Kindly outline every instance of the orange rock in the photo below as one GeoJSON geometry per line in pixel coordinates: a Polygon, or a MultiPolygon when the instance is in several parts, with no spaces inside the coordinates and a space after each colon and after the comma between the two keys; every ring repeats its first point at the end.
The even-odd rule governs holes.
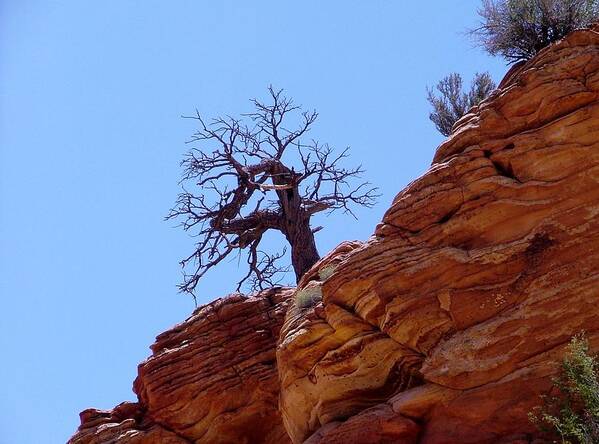
{"type": "Polygon", "coordinates": [[[183,323],[158,337],[151,357],[140,365],[135,387],[140,402],[123,404],[108,412],[89,410],[81,413],[82,425],[71,441],[75,444],[113,442],[156,443],[324,443],[518,444],[542,442],[526,416],[550,386],[565,345],[573,335],[585,329],[594,349],[599,348],[599,166],[599,32],[581,29],[542,51],[536,58],[511,69],[496,91],[457,123],[453,135],[440,146],[429,170],[398,194],[371,239],[366,242],[344,242],[302,277],[297,289],[272,289],[253,299],[237,295],[206,305],[183,323]]]}
{"type": "Polygon", "coordinates": [[[533,441],[535,432],[526,415],[539,402],[539,394],[547,390],[566,341],[584,329],[593,341],[599,341],[599,289],[599,81],[599,33],[582,29],[542,51],[536,58],[513,69],[495,92],[456,124],[455,133],[439,147],[431,168],[398,195],[370,241],[333,252],[321,261],[298,286],[298,293],[308,286],[320,286],[321,301],[316,306],[300,309],[292,305],[281,333],[277,353],[281,385],[280,406],[286,428],[294,443],[308,442],[384,442],[374,433],[359,434],[368,426],[352,427],[378,415],[386,421],[413,419],[420,426],[419,443],[488,443],[533,441]],[[334,264],[334,271],[320,272],[327,264],[334,264]]]}
{"type": "Polygon", "coordinates": [[[134,384],[134,390],[138,395],[139,403],[130,404],[128,410],[120,406],[109,412],[90,409],[81,413],[82,425],[70,442],[74,444],[116,442],[128,442],[144,444],[163,443],[284,443],[289,442],[278,412],[278,382],[275,357],[275,344],[285,313],[291,289],[278,288],[265,291],[253,297],[234,295],[216,301],[197,310],[189,319],[157,337],[156,343],[151,347],[153,354],[139,366],[139,374],[134,384]]]}
{"type": "Polygon", "coordinates": [[[80,413],[81,425],[75,435],[69,440],[68,444],[102,444],[114,442],[136,444],[186,444],[188,441],[156,424],[150,419],[144,417],[144,412],[138,403],[123,402],[110,411],[106,411],[94,409],[87,409],[80,413]]]}
{"type": "Polygon", "coordinates": [[[380,405],[366,410],[342,423],[333,422],[326,425],[304,442],[304,444],[337,444],[360,443],[383,444],[417,444],[420,428],[417,423],[396,413],[387,405],[380,405]]]}

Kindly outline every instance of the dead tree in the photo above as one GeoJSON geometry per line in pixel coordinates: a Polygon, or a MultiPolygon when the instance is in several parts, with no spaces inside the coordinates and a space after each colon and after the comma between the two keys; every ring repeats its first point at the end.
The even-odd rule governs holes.
{"type": "Polygon", "coordinates": [[[280,274],[290,268],[280,265],[286,251],[271,253],[263,250],[260,245],[264,234],[271,229],[283,234],[291,248],[291,263],[297,280],[320,259],[313,234],[323,227],[312,227],[310,223],[312,216],[319,212],[341,210],[355,217],[351,209],[352,205],[371,207],[375,202],[378,192],[367,182],[352,183],[363,171],[362,167],[348,168],[341,165],[348,154],[347,148],[337,154],[326,144],[304,141],[318,115],[315,111],[304,111],[280,92],[269,87],[269,104],[253,99],[254,111],[239,118],[217,118],[207,123],[198,112],[190,118],[197,120],[199,128],[190,141],[200,143],[201,147],[192,149],[183,160],[182,191],[167,218],[181,220],[181,226],[198,238],[194,253],[181,261],[185,276],[178,289],[193,294],[198,282],[206,272],[234,253],[245,251],[248,270],[237,286],[238,291],[246,281],[253,290],[275,285],[280,274]]]}

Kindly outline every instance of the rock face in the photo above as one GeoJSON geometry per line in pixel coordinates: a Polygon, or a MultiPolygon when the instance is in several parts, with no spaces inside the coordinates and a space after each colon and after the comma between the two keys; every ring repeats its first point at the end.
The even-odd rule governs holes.
{"type": "Polygon", "coordinates": [[[139,402],[122,404],[110,411],[86,410],[81,414],[82,424],[71,443],[308,443],[425,443],[531,443],[539,437],[526,416],[549,386],[567,341],[584,329],[593,347],[599,347],[599,66],[599,33],[583,29],[542,51],[535,59],[513,68],[491,96],[459,121],[452,136],[439,147],[430,170],[400,193],[368,242],[344,242],[308,272],[295,290],[274,288],[254,298],[235,296],[219,300],[197,311],[190,319],[159,336],[134,385],[139,402]]]}
{"type": "Polygon", "coordinates": [[[234,295],[216,301],[197,310],[189,319],[157,337],[156,343],[151,346],[153,354],[140,365],[134,389],[139,399],[139,403],[125,403],[108,412],[91,409],[81,413],[81,425],[77,433],[69,442],[73,444],[94,443],[137,443],[141,444],[166,443],[289,443],[278,410],[278,381],[275,358],[275,345],[292,290],[280,288],[263,292],[254,297],[234,295]]]}
{"type": "Polygon", "coordinates": [[[366,442],[371,443],[471,443],[531,442],[535,432],[526,415],[539,401],[538,395],[547,389],[566,341],[583,329],[594,344],[599,342],[599,121],[599,33],[585,29],[542,51],[536,58],[510,72],[497,92],[459,121],[452,136],[439,147],[430,170],[398,195],[369,242],[342,245],[305,276],[297,290],[318,288],[322,299],[310,308],[291,306],[280,339],[277,354],[281,384],[280,407],[285,425],[294,443],[366,442]]]}
{"type": "Polygon", "coordinates": [[[99,444],[112,443],[151,444],[155,443],[178,444],[188,443],[189,441],[166,429],[156,424],[150,419],[144,416],[144,411],[138,403],[123,402],[110,411],[106,411],[94,409],[88,409],[80,413],[81,426],[77,432],[68,442],[74,444],[99,444]]]}

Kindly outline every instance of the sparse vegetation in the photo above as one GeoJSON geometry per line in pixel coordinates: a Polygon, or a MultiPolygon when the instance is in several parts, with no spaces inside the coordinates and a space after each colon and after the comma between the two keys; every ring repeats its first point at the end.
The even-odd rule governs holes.
{"type": "Polygon", "coordinates": [[[296,292],[295,297],[295,302],[297,307],[301,309],[309,308],[313,306],[322,300],[322,289],[320,285],[313,285],[302,289],[296,292]]]}
{"type": "Polygon", "coordinates": [[[551,433],[560,438],[562,443],[571,443],[590,444],[599,443],[599,364],[594,356],[589,354],[589,343],[583,335],[578,335],[572,339],[568,347],[568,352],[562,362],[560,375],[554,379],[554,388],[557,394],[551,394],[543,397],[544,405],[534,410],[530,415],[531,420],[538,426],[541,431],[551,433]]]}
{"type": "Polygon", "coordinates": [[[319,270],[319,277],[322,282],[332,276],[337,267],[334,263],[324,267],[319,270]]]}
{"type": "Polygon", "coordinates": [[[314,234],[322,228],[310,225],[313,217],[316,213],[340,211],[355,216],[352,209],[358,206],[372,207],[378,196],[377,189],[359,178],[365,170],[360,166],[347,168],[343,165],[348,155],[348,149],[336,153],[332,148],[309,137],[309,133],[318,116],[317,111],[304,111],[281,91],[269,87],[269,101],[251,100],[255,110],[238,118],[228,116],[207,121],[198,114],[190,117],[198,122],[199,128],[190,141],[201,145],[191,150],[183,161],[182,191],[167,218],[180,220],[181,226],[197,238],[196,247],[190,255],[181,261],[184,271],[184,280],[178,288],[193,295],[199,280],[211,269],[224,260],[245,251],[248,271],[238,283],[237,289],[247,282],[252,291],[276,285],[289,267],[280,263],[286,259],[285,251],[272,252],[263,249],[263,237],[268,232],[280,232],[291,248],[290,259],[297,280],[319,260],[314,234]]]}
{"type": "Polygon", "coordinates": [[[587,27],[599,18],[599,0],[484,0],[478,12],[482,19],[481,26],[471,32],[479,45],[492,55],[500,55],[510,62],[514,62],[530,59],[542,49],[548,45],[564,37],[569,33],[577,29],[587,27]]]}
{"type": "Polygon", "coordinates": [[[434,123],[438,131],[445,136],[449,136],[456,121],[466,114],[471,107],[477,105],[489,95],[494,90],[496,86],[489,74],[488,72],[476,74],[472,82],[470,89],[467,93],[463,91],[463,81],[459,73],[453,73],[445,77],[436,85],[437,95],[433,89],[428,88],[428,100],[433,108],[429,116],[430,120],[434,123]]]}

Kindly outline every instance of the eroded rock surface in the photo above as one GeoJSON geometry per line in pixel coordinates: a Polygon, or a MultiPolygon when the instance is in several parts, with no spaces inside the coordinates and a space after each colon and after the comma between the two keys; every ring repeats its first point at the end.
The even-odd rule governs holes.
{"type": "Polygon", "coordinates": [[[279,387],[275,357],[275,345],[292,290],[281,288],[262,292],[255,297],[233,295],[216,301],[197,310],[189,319],[157,337],[151,348],[153,355],[140,365],[134,389],[139,399],[139,403],[124,403],[111,411],[87,410],[81,413],[81,425],[76,435],[69,441],[73,444],[130,442],[138,444],[171,443],[289,443],[278,412],[279,387]]]}
{"type": "Polygon", "coordinates": [[[566,341],[583,329],[594,343],[599,340],[599,159],[599,33],[586,30],[575,32],[510,73],[495,93],[458,122],[454,135],[439,147],[430,170],[399,193],[369,242],[345,244],[322,260],[300,283],[298,290],[318,287],[321,298],[308,307],[291,306],[281,334],[277,355],[281,382],[280,408],[287,429],[294,443],[365,442],[473,443],[530,442],[536,434],[526,415],[539,401],[538,395],[547,389],[566,341]]]}
{"type": "Polygon", "coordinates": [[[81,413],[82,424],[71,443],[289,443],[326,444],[335,443],[518,444],[539,442],[527,415],[550,385],[569,337],[585,329],[593,347],[599,347],[599,155],[599,33],[584,29],[542,51],[536,58],[511,70],[495,93],[458,122],[454,134],[439,147],[430,170],[399,193],[369,241],[342,243],[304,276],[297,289],[272,289],[252,299],[237,295],[217,301],[197,311],[190,319],[158,337],[151,357],[140,365],[135,387],[139,402],[121,404],[111,411],[87,410],[81,413]]]}
{"type": "Polygon", "coordinates": [[[116,443],[139,444],[156,444],[160,443],[171,444],[185,444],[189,441],[156,424],[150,419],[144,416],[144,412],[138,403],[125,402],[109,411],[94,409],[88,409],[80,413],[81,426],[75,435],[69,440],[69,444],[99,444],[116,443]]]}

